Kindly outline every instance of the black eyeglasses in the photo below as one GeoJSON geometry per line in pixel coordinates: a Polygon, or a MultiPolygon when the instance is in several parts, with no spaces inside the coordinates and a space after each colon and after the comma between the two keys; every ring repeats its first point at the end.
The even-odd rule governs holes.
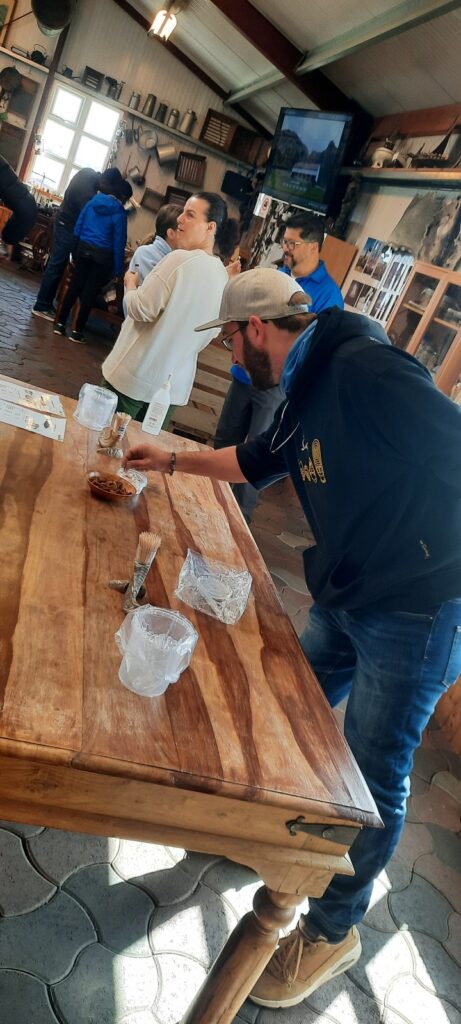
{"type": "Polygon", "coordinates": [[[224,346],[228,351],[232,351],[232,337],[242,329],[238,326],[234,331],[229,334],[225,336],[221,336],[221,341],[224,346]]]}

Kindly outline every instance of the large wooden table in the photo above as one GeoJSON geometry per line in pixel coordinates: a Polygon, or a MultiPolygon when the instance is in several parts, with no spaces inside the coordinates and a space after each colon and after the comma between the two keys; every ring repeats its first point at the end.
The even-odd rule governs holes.
{"type": "MultiPolygon", "coordinates": [[[[135,504],[122,507],[99,501],[90,494],[84,475],[95,463],[95,436],[72,419],[73,401],[62,399],[68,418],[64,444],[0,424],[0,817],[102,835],[113,835],[223,855],[255,869],[265,884],[257,892],[254,909],[236,928],[184,1019],[184,1024],[230,1024],[276,946],[279,929],[290,923],[296,905],[307,895],[321,895],[336,872],[351,873],[348,850],[360,827],[378,825],[375,806],[282,609],[270,577],[228,486],[195,477],[153,475],[135,504]],[[113,636],[123,619],[120,594],[108,588],[109,579],[129,576],[139,532],[149,529],[161,532],[162,545],[147,582],[150,603],[180,610],[194,622],[200,637],[190,668],[161,698],[145,699],[128,692],[117,680],[120,659],[113,636]],[[254,579],[248,608],[238,624],[230,628],[183,605],[173,594],[188,547],[234,566],[248,567],[254,579]],[[302,817],[312,830],[291,832],[288,823],[302,817]]],[[[164,433],[160,443],[175,449],[194,444],[164,433]]],[[[140,437],[139,425],[130,425],[129,440],[140,437]]]]}

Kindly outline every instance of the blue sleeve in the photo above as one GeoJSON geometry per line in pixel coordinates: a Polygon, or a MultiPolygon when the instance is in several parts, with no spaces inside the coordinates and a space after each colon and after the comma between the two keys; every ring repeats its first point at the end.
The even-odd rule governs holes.
{"type": "Polygon", "coordinates": [[[120,211],[114,218],[113,225],[113,267],[115,276],[123,275],[125,259],[125,250],[127,238],[127,215],[122,207],[120,211]]]}

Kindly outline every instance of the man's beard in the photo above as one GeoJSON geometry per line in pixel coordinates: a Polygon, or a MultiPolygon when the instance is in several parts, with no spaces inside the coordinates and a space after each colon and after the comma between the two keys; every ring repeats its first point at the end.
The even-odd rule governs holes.
{"type": "Polygon", "coordinates": [[[251,378],[251,381],[254,387],[260,390],[267,390],[276,386],[271,367],[269,357],[265,352],[261,352],[254,348],[247,337],[247,331],[246,327],[242,330],[243,340],[243,349],[244,365],[251,378]]]}

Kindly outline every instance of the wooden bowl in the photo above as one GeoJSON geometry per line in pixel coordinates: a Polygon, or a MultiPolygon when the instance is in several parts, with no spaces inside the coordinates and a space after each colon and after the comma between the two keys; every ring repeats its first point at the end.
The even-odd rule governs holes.
{"type": "Polygon", "coordinates": [[[87,479],[90,489],[95,496],[103,500],[120,503],[130,500],[136,493],[136,487],[130,482],[121,478],[117,475],[100,471],[92,471],[88,474],[87,479]],[[115,490],[104,487],[104,482],[107,482],[113,486],[117,485],[124,490],[115,490]]]}

